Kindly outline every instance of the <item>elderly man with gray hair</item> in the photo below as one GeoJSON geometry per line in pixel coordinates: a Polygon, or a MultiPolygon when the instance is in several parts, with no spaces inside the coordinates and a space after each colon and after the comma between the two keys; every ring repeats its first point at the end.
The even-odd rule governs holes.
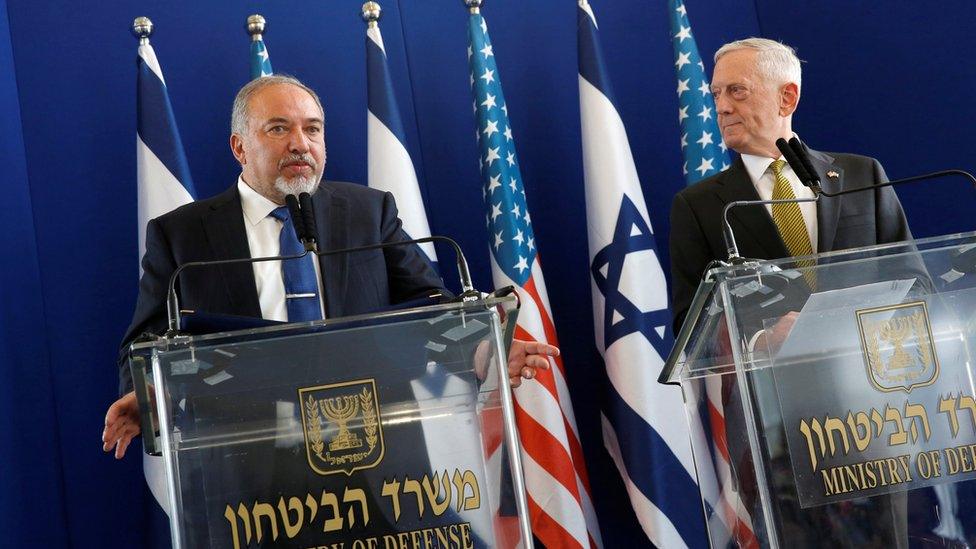
{"type": "MultiPolygon", "coordinates": [[[[792,47],[764,38],[749,38],[724,45],[717,51],[711,89],[716,105],[717,120],[725,144],[740,155],[728,169],[677,193],[671,209],[671,259],[674,326],[676,333],[680,328],[708,262],[727,258],[722,233],[722,208],[731,201],[810,197],[813,192],[800,182],[775,145],[776,139],[795,137],[791,121],[801,96],[801,67],[792,47]]],[[[844,197],[779,207],[746,207],[733,210],[729,218],[742,256],[757,259],[775,259],[908,240],[912,238],[902,207],[891,187],[872,192],[854,193],[844,197]]],[[[888,181],[878,160],[851,154],[808,151],[811,162],[819,175],[825,191],[835,191],[888,181]]]]}
{"type": "MultiPolygon", "coordinates": [[[[792,48],[776,41],[760,38],[749,38],[725,44],[716,52],[711,91],[715,101],[717,118],[724,143],[740,155],[727,169],[679,192],[672,201],[670,241],[674,330],[680,330],[705,270],[712,260],[726,259],[727,249],[723,237],[723,209],[729,202],[812,197],[812,190],[804,186],[783,157],[775,141],[796,137],[791,121],[801,96],[801,64],[792,48]]],[[[813,202],[741,207],[730,211],[729,220],[743,258],[776,259],[907,240],[912,238],[901,204],[891,187],[813,202]]],[[[859,500],[845,510],[839,504],[801,510],[784,445],[776,388],[766,370],[749,374],[748,383],[754,387],[753,404],[763,423],[765,451],[774,470],[766,473],[774,495],[772,524],[781,541],[800,547],[841,546],[857,539],[862,546],[895,547],[906,546],[904,494],[859,500]]],[[[725,383],[722,390],[729,455],[739,498],[745,504],[760,534],[763,530],[757,485],[752,475],[754,467],[745,433],[742,397],[733,383],[725,383]]],[[[852,154],[806,151],[825,191],[834,192],[888,181],[878,160],[852,154]]],[[[785,321],[773,326],[770,341],[781,328],[788,333],[798,306],[796,300],[786,299],[774,306],[785,321]]]]}

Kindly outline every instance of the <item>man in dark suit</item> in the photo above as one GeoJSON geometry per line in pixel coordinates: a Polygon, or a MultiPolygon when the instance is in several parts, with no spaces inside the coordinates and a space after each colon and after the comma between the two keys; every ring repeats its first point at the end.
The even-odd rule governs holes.
{"type": "MultiPolygon", "coordinates": [[[[670,240],[674,331],[679,332],[708,263],[728,257],[723,235],[723,208],[732,201],[813,197],[812,190],[803,186],[774,144],[778,138],[793,138],[792,119],[800,98],[801,66],[792,48],[772,40],[751,38],[726,44],[717,51],[711,88],[724,143],[740,155],[729,168],[678,193],[672,204],[670,240]]],[[[738,207],[728,214],[741,256],[753,259],[776,259],[912,239],[903,210],[891,187],[800,204],[738,207]]],[[[860,504],[867,519],[847,529],[836,526],[854,515],[834,505],[810,509],[800,509],[785,448],[779,441],[785,440],[777,410],[779,401],[769,369],[746,373],[765,454],[769,463],[765,472],[772,498],[770,520],[781,539],[799,547],[834,545],[861,538],[866,546],[905,546],[905,507],[903,495],[882,496],[860,504]]],[[[746,418],[734,374],[722,377],[726,436],[735,487],[760,533],[773,538],[775,532],[764,532],[758,486],[746,431],[746,418]]],[[[811,161],[827,193],[888,180],[880,164],[872,158],[849,154],[824,153],[808,150],[811,161]]],[[[780,319],[760,339],[741,334],[753,344],[772,346],[786,337],[800,307],[811,289],[797,278],[800,288],[772,306],[761,315],[780,319]]],[[[756,336],[762,331],[761,319],[742,320],[756,336]]],[[[905,268],[916,275],[915,264],[905,268]]],[[[865,272],[864,281],[873,281],[865,272]]]]}
{"type": "MultiPolygon", "coordinates": [[[[189,262],[279,255],[282,231],[291,226],[279,218],[286,194],[311,193],[317,220],[318,240],[322,249],[335,249],[406,240],[392,194],[349,183],[320,182],[326,161],[323,106],[315,92],[291,76],[272,76],[254,80],[242,88],[233,102],[231,148],[243,171],[235,186],[212,198],[191,203],[149,222],[139,295],[132,323],[123,339],[119,360],[121,397],[107,410],[102,448],[121,458],[140,429],[137,406],[127,362],[127,347],[142,333],[161,334],[166,328],[166,295],[170,277],[179,265],[189,262]]],[[[358,314],[447,290],[416,246],[408,245],[321,258],[317,266],[309,256],[306,271],[318,270],[324,291],[324,308],[313,288],[310,293],[285,292],[289,275],[280,261],[189,269],[181,274],[177,288],[182,309],[290,321],[358,314]],[[295,304],[304,299],[314,303],[314,316],[298,316],[295,304]]],[[[555,346],[514,340],[509,353],[509,372],[513,387],[535,375],[535,368],[548,368],[548,357],[559,354],[555,346]]]]}
{"type": "MultiPolygon", "coordinates": [[[[670,240],[674,329],[679,330],[709,261],[727,258],[722,227],[723,207],[733,201],[779,198],[773,164],[783,157],[775,144],[778,138],[793,138],[792,119],[800,98],[801,65],[790,47],[771,40],[750,38],[725,45],[717,51],[711,88],[716,104],[717,118],[725,145],[740,154],[730,168],[679,192],[672,202],[670,240]]],[[[729,216],[741,256],[756,259],[771,259],[907,240],[912,238],[903,210],[893,190],[889,187],[870,192],[862,192],[795,206],[807,231],[807,252],[793,253],[789,248],[774,217],[772,207],[749,206],[732,209],[729,216]]],[[[876,159],[851,154],[823,153],[810,150],[809,155],[826,192],[830,192],[888,181],[883,169],[876,159]]],[[[803,186],[787,163],[779,171],[789,184],[785,192],[798,197],[812,196],[812,191],[803,186]]]]}

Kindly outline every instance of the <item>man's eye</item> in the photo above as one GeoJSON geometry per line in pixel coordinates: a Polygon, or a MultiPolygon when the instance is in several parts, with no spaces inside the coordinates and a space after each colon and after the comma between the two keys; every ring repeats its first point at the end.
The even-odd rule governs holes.
{"type": "Polygon", "coordinates": [[[312,126],[307,129],[307,132],[313,134],[317,134],[321,132],[321,128],[316,126],[312,126]]]}
{"type": "Polygon", "coordinates": [[[286,131],[286,127],[278,125],[280,126],[274,126],[269,129],[269,132],[274,133],[278,133],[278,134],[282,133],[286,131]]]}

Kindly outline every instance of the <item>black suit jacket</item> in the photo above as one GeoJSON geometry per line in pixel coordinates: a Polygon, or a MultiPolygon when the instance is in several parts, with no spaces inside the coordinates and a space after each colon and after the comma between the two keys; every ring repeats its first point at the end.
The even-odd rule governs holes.
{"type": "MultiPolygon", "coordinates": [[[[673,323],[675,334],[679,331],[709,261],[727,258],[727,249],[723,239],[722,214],[724,206],[733,201],[760,199],[740,156],[730,168],[681,191],[674,197],[671,212],[670,250],[672,279],[673,323]]],[[[902,207],[893,189],[887,187],[871,191],[859,192],[835,198],[822,197],[817,204],[818,238],[818,253],[907,240],[912,238],[902,207]]],[[[737,207],[730,211],[729,218],[742,257],[757,259],[779,259],[790,255],[765,205],[737,207]]],[[[881,164],[875,159],[851,154],[825,153],[809,150],[809,156],[826,192],[833,192],[888,181],[881,164]]]]}
{"type": "MultiPolygon", "coordinates": [[[[159,335],[166,330],[166,295],[170,277],[178,266],[188,262],[245,258],[250,257],[240,196],[236,184],[217,196],[191,203],[150,221],[146,233],[146,252],[142,261],[143,270],[135,312],[120,349],[120,395],[133,387],[127,361],[128,346],[138,335],[148,332],[159,335]]],[[[415,244],[320,258],[327,316],[333,318],[364,313],[443,290],[443,283],[415,244]]],[[[350,183],[323,181],[312,198],[317,220],[319,250],[331,250],[408,239],[401,226],[393,196],[389,193],[350,183]]],[[[179,277],[177,287],[181,309],[254,317],[262,317],[252,265],[244,264],[186,269],[179,277]]]]}

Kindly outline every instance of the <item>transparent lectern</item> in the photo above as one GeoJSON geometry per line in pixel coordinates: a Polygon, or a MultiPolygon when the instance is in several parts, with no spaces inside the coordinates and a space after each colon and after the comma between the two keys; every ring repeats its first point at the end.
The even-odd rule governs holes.
{"type": "Polygon", "coordinates": [[[174,548],[298,547],[512,547],[521,539],[531,545],[511,398],[507,378],[505,348],[515,324],[515,296],[306,323],[300,323],[135,344],[130,350],[130,364],[141,409],[146,452],[162,455],[167,472],[174,548]]]}
{"type": "Polygon", "coordinates": [[[682,386],[709,540],[713,547],[966,547],[976,543],[976,408],[976,232],[911,242],[773,261],[750,261],[711,270],[700,287],[660,380],[682,386]]]}

